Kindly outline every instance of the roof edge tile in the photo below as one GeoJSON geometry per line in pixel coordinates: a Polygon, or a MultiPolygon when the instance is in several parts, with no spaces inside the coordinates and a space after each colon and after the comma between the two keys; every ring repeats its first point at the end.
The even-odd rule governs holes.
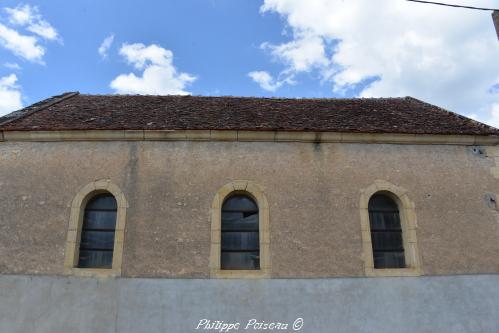
{"type": "Polygon", "coordinates": [[[467,121],[483,128],[484,128],[492,130],[498,130],[494,127],[486,124],[476,120],[457,113],[446,109],[437,105],[426,102],[418,99],[411,96],[406,96],[405,99],[424,105],[429,107],[438,109],[460,119],[467,121]]]}
{"type": "Polygon", "coordinates": [[[68,92],[58,95],[52,96],[46,99],[36,103],[30,105],[26,107],[3,116],[3,118],[7,118],[6,120],[0,123],[2,126],[10,123],[17,120],[22,119],[56,104],[75,96],[79,94],[77,90],[76,92],[68,92]]]}

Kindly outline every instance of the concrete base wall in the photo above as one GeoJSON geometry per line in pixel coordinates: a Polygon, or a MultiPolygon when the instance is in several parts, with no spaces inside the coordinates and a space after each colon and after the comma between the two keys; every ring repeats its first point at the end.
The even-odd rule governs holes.
{"type": "Polygon", "coordinates": [[[293,325],[297,318],[303,318],[303,327],[298,331],[314,333],[328,332],[499,332],[499,275],[481,275],[426,277],[302,279],[242,280],[176,279],[106,279],[0,275],[0,332],[18,333],[35,332],[60,333],[77,332],[145,332],[149,333],[160,332],[220,332],[220,329],[196,328],[202,319],[223,321],[227,323],[240,323],[239,329],[231,332],[294,332],[293,325]],[[289,323],[287,330],[256,329],[256,324],[245,329],[250,319],[259,321],[289,323]]]}

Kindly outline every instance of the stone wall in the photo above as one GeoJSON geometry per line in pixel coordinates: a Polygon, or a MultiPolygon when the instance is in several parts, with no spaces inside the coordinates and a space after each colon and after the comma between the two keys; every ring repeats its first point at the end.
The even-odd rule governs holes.
{"type": "Polygon", "coordinates": [[[250,180],[262,186],[270,207],[270,236],[271,278],[364,277],[359,201],[361,191],[380,179],[405,189],[410,200],[414,202],[417,219],[417,236],[423,274],[434,275],[481,273],[499,273],[499,214],[489,199],[499,192],[499,182],[490,172],[495,160],[469,146],[453,145],[423,145],[269,142],[200,142],[188,141],[166,142],[117,142],[0,142],[0,273],[15,274],[63,274],[65,246],[72,200],[84,186],[98,179],[108,179],[120,187],[128,202],[123,258],[122,277],[209,278],[210,232],[210,209],[214,196],[221,187],[236,179],[250,180]]]}

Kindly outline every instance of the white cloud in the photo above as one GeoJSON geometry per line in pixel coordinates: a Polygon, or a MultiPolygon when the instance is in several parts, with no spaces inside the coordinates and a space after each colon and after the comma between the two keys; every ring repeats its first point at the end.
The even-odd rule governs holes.
{"type": "Polygon", "coordinates": [[[31,36],[22,35],[16,31],[0,23],[0,45],[14,53],[16,55],[33,62],[43,63],[42,58],[45,53],[45,49],[37,43],[39,42],[35,37],[31,36]]]}
{"type": "Polygon", "coordinates": [[[248,73],[248,76],[254,80],[252,81],[254,81],[259,84],[262,89],[269,91],[275,91],[281,86],[279,83],[275,82],[273,78],[268,72],[264,71],[255,71],[248,73]]]}
{"type": "Polygon", "coordinates": [[[476,120],[481,120],[486,123],[497,128],[499,128],[499,103],[494,103],[491,108],[490,115],[488,118],[478,119],[476,120]]]}
{"type": "Polygon", "coordinates": [[[173,54],[172,51],[163,48],[157,45],[153,44],[146,47],[143,43],[136,43],[134,44],[123,44],[119,52],[123,56],[124,56],[127,62],[133,66],[138,69],[142,69],[151,64],[156,65],[163,66],[167,67],[172,65],[173,54]]]}
{"type": "Polygon", "coordinates": [[[282,61],[288,65],[290,70],[297,72],[305,72],[317,67],[323,67],[330,63],[326,56],[324,42],[322,38],[312,35],[310,36],[304,35],[302,36],[298,36],[295,40],[278,45],[274,45],[267,43],[262,43],[262,48],[269,50],[274,57],[282,61]]]}
{"type": "MultiPolygon", "coordinates": [[[[373,1],[368,0],[345,1],[341,0],[265,0],[261,8],[262,13],[273,12],[283,16],[292,31],[292,40],[275,46],[264,42],[264,48],[285,65],[284,73],[295,73],[315,71],[331,83],[333,91],[342,92],[355,87],[361,90],[359,95],[363,97],[392,96],[413,96],[463,114],[475,114],[481,120],[492,118],[499,100],[499,91],[490,88],[499,83],[499,47],[490,12],[477,11],[422,4],[398,0],[373,1]],[[367,86],[365,81],[375,79],[374,82],[367,86]]],[[[499,7],[499,0],[491,1],[474,1],[475,6],[499,7]]]]}
{"type": "Polygon", "coordinates": [[[48,40],[60,40],[59,36],[56,29],[48,22],[44,19],[39,12],[38,7],[27,5],[19,5],[14,8],[5,8],[5,10],[9,16],[9,22],[14,25],[26,26],[26,29],[31,32],[36,34],[41,37],[48,40]]]}
{"type": "Polygon", "coordinates": [[[30,61],[43,64],[43,57],[45,53],[45,48],[40,43],[41,39],[52,40],[56,40],[62,42],[56,30],[47,21],[43,19],[39,12],[37,7],[28,5],[19,5],[14,8],[4,8],[4,11],[7,13],[10,26],[0,23],[0,45],[14,53],[16,55],[30,61]],[[19,26],[34,34],[32,35],[22,33],[12,27],[19,26]]]}
{"type": "Polygon", "coordinates": [[[31,6],[27,5],[23,6],[19,5],[15,8],[10,8],[8,7],[4,9],[9,15],[9,20],[11,24],[20,25],[26,25],[30,23],[34,14],[32,9],[31,6]]]}
{"type": "Polygon", "coordinates": [[[46,39],[51,40],[60,40],[57,32],[51,25],[44,21],[44,22],[33,24],[27,27],[28,30],[46,39]]]}
{"type": "Polygon", "coordinates": [[[16,70],[18,71],[22,69],[20,65],[16,63],[13,63],[7,62],[3,64],[4,67],[12,70],[16,70]]]}
{"type": "Polygon", "coordinates": [[[18,86],[16,85],[17,77],[15,74],[11,74],[11,75],[0,78],[0,116],[4,115],[11,112],[22,108],[21,93],[18,86]]]}
{"type": "Polygon", "coordinates": [[[98,52],[103,59],[108,57],[108,52],[114,40],[114,34],[111,34],[103,40],[103,41],[98,49],[98,52]]]}
{"type": "Polygon", "coordinates": [[[159,95],[172,94],[180,94],[178,95],[190,94],[185,90],[187,86],[196,80],[195,76],[186,73],[178,72],[173,63],[173,52],[154,44],[147,46],[141,43],[123,44],[119,52],[129,64],[138,70],[143,70],[141,76],[138,76],[133,73],[119,75],[112,81],[110,85],[117,93],[124,94],[155,94],[159,95]]]}
{"type": "Polygon", "coordinates": [[[274,92],[279,88],[285,83],[294,84],[293,77],[288,77],[282,80],[277,80],[272,77],[268,72],[264,71],[253,71],[247,74],[253,81],[260,85],[261,88],[267,91],[274,92]]]}

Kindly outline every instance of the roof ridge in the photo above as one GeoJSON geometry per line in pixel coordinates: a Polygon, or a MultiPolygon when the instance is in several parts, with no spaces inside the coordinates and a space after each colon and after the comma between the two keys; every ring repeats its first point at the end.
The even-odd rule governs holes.
{"type": "Polygon", "coordinates": [[[403,99],[406,97],[351,97],[347,98],[343,97],[288,97],[281,97],[273,96],[269,97],[265,96],[245,96],[223,95],[216,96],[202,95],[164,95],[142,94],[90,94],[80,93],[80,95],[85,96],[112,97],[168,97],[191,98],[223,98],[246,99],[255,99],[278,100],[316,100],[321,101],[336,100],[345,100],[349,101],[354,100],[394,100],[403,99]]]}
{"type": "Polygon", "coordinates": [[[405,99],[422,104],[438,109],[447,113],[453,116],[475,124],[483,128],[484,128],[496,130],[498,129],[494,127],[481,122],[476,120],[457,113],[446,109],[442,107],[426,102],[410,96],[406,96],[405,99]]]}
{"type": "Polygon", "coordinates": [[[11,122],[25,118],[37,112],[45,109],[77,95],[79,95],[78,91],[74,92],[67,92],[60,95],[55,95],[48,98],[39,102],[32,104],[26,107],[11,113],[12,118],[0,123],[1,126],[11,123],[11,122]]]}

